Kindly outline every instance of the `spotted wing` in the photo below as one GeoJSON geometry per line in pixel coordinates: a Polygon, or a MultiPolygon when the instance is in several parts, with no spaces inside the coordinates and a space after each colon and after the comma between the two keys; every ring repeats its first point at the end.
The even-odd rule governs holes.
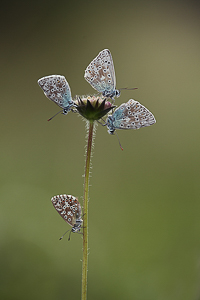
{"type": "Polygon", "coordinates": [[[64,194],[65,195],[58,195],[51,198],[52,203],[54,207],[58,212],[61,217],[71,226],[73,227],[79,217],[81,217],[81,206],[77,198],[73,196],[64,194]]]}
{"type": "Polygon", "coordinates": [[[114,65],[111,53],[108,49],[104,49],[98,54],[88,66],[85,71],[85,73],[84,77],[88,83],[90,83],[93,88],[102,93],[106,91],[111,94],[113,94],[116,88],[116,79],[115,74],[114,65]]]}
{"type": "Polygon", "coordinates": [[[113,118],[113,127],[116,129],[138,129],[142,127],[146,127],[152,125],[157,122],[156,121],[154,115],[145,107],[137,101],[131,99],[126,103],[124,103],[117,108],[114,112],[112,116],[113,118]]]}
{"type": "Polygon", "coordinates": [[[64,76],[58,75],[52,75],[50,76],[46,76],[38,80],[39,85],[42,89],[43,90],[46,97],[54,102],[59,106],[64,109],[69,109],[73,104],[72,98],[71,95],[71,91],[68,83],[64,76]]]}

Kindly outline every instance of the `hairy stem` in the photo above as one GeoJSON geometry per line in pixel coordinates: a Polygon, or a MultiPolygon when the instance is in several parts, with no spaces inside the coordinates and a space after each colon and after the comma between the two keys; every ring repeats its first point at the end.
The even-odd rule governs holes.
{"type": "Polygon", "coordinates": [[[88,260],[88,206],[89,186],[89,182],[90,166],[91,158],[92,142],[93,136],[94,122],[90,120],[89,127],[88,138],[87,147],[86,158],[85,175],[84,188],[83,209],[83,251],[82,272],[82,300],[86,300],[87,298],[87,280],[88,260]]]}

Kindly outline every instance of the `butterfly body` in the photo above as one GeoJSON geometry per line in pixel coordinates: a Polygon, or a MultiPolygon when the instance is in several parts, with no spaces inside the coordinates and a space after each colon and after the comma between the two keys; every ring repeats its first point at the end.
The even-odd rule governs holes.
{"type": "Polygon", "coordinates": [[[107,89],[108,90],[104,90],[102,93],[102,94],[104,97],[113,99],[116,95],[117,99],[120,95],[120,91],[118,90],[116,90],[112,91],[112,92],[107,89]]]}
{"type": "Polygon", "coordinates": [[[75,106],[73,99],[72,101],[71,91],[68,83],[64,76],[60,75],[49,75],[51,76],[46,76],[38,80],[39,85],[42,89],[46,97],[57,104],[57,105],[63,109],[63,114],[65,115],[71,110],[72,106],[75,106]]]}
{"type": "Polygon", "coordinates": [[[152,113],[145,107],[137,101],[131,99],[126,103],[124,103],[119,106],[113,113],[113,114],[108,116],[106,123],[108,130],[109,135],[110,134],[114,134],[115,129],[138,129],[142,127],[146,127],[154,124],[156,121],[152,113]]]}
{"type": "Polygon", "coordinates": [[[71,195],[68,195],[64,194],[62,195],[58,195],[51,198],[52,203],[54,207],[58,212],[61,217],[71,226],[72,226],[71,232],[76,233],[80,231],[83,221],[81,217],[82,213],[81,212],[81,206],[77,198],[71,195]]]}
{"type": "Polygon", "coordinates": [[[116,89],[116,79],[115,74],[114,65],[111,53],[108,49],[104,49],[98,54],[88,66],[85,71],[85,73],[84,77],[92,87],[102,94],[104,97],[113,99],[115,96],[118,97],[120,96],[120,91],[116,89]]]}

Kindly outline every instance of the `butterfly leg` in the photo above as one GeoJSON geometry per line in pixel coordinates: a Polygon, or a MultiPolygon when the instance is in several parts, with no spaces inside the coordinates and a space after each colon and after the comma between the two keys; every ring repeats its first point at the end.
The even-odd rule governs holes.
{"type": "Polygon", "coordinates": [[[103,125],[98,119],[97,122],[103,126],[106,126],[107,125],[106,121],[101,118],[101,119],[104,123],[103,125]]]}

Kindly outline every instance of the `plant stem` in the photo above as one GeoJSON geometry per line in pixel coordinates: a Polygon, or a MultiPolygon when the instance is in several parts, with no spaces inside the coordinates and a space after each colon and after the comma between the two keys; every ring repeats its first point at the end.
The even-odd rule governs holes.
{"type": "Polygon", "coordinates": [[[83,251],[82,272],[82,300],[86,300],[87,298],[87,279],[88,259],[88,203],[89,187],[89,183],[90,165],[91,159],[92,141],[93,137],[94,121],[90,121],[89,126],[88,139],[87,146],[86,159],[85,174],[84,187],[83,208],[83,251]]]}

